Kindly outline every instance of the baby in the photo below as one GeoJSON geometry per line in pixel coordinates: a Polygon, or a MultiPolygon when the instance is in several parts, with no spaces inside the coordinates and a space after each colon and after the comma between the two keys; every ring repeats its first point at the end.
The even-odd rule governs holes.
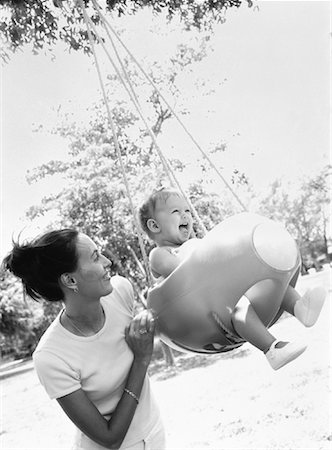
{"type": "MultiPolygon", "coordinates": [[[[193,221],[189,205],[183,196],[175,189],[162,188],[153,192],[139,209],[139,218],[142,228],[157,246],[151,251],[149,257],[152,275],[158,283],[170,275],[187,255],[192,243],[194,247],[196,239],[192,239],[193,221]]],[[[271,334],[257,315],[249,300],[246,296],[242,296],[232,312],[232,323],[235,333],[262,351],[273,369],[277,370],[298,357],[306,349],[306,345],[302,343],[294,343],[279,341],[271,334]]],[[[302,297],[293,287],[289,286],[283,298],[281,308],[294,316],[306,327],[311,327],[316,323],[322,308],[326,294],[325,289],[318,286],[307,291],[302,297]]]]}

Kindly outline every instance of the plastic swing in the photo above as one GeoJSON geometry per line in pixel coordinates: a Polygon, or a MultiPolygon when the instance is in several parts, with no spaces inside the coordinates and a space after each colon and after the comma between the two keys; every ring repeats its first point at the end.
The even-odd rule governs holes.
{"type": "Polygon", "coordinates": [[[184,252],[187,243],[193,247],[174,272],[149,292],[148,307],[155,311],[159,328],[166,343],[176,349],[204,353],[216,353],[232,350],[242,345],[244,341],[232,332],[231,313],[240,298],[244,295],[248,297],[257,314],[265,325],[269,326],[279,318],[281,302],[289,284],[294,285],[297,278],[300,261],[300,257],[295,241],[282,226],[261,216],[249,213],[243,213],[232,216],[216,226],[201,239],[187,242],[182,246],[184,252]]]}
{"type": "MultiPolygon", "coordinates": [[[[175,271],[157,286],[150,288],[146,305],[153,310],[162,340],[171,347],[181,351],[200,353],[218,353],[232,350],[242,345],[244,341],[232,331],[231,313],[240,298],[246,294],[265,327],[272,325],[281,315],[280,307],[288,285],[295,286],[300,266],[300,256],[296,243],[284,227],[264,217],[247,212],[242,212],[227,219],[205,234],[204,238],[190,240],[181,247],[182,261],[175,271]]],[[[91,30],[103,48],[134,104],[150,135],[172,185],[177,187],[187,200],[192,209],[194,217],[205,232],[205,228],[192,205],[182,189],[157,143],[154,135],[143,115],[137,98],[110,34],[114,35],[159,94],[190,138],[238,201],[244,211],[246,208],[205,152],[201,149],[179,118],[110,25],[95,0],[92,1],[110,40],[119,63],[126,77],[125,81],[110,56],[92,21],[87,15],[83,0],[78,0],[86,24],[91,47],[95,60],[101,87],[120,165],[135,223],[149,286],[153,284],[143,240],[136,216],[125,170],[96,55],[91,30]]]]}

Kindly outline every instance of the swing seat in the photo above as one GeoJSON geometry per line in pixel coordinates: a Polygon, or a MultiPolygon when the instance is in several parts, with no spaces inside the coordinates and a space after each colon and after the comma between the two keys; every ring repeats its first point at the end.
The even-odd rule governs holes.
{"type": "Polygon", "coordinates": [[[295,285],[300,264],[300,256],[296,243],[282,225],[259,215],[248,213],[241,213],[231,217],[216,226],[202,239],[190,240],[181,247],[182,256],[180,265],[164,280],[149,291],[147,302],[148,306],[153,312],[161,339],[171,347],[181,351],[200,353],[217,353],[229,351],[242,345],[244,341],[236,334],[231,321],[231,314],[238,301],[243,295],[247,296],[259,317],[267,327],[274,323],[281,315],[280,307],[288,285],[295,285]]]}

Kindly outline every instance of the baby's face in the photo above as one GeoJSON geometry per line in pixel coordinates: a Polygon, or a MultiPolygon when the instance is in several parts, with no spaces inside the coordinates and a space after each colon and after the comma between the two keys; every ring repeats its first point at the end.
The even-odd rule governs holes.
{"type": "Polygon", "coordinates": [[[162,199],[158,200],[155,212],[155,218],[160,228],[160,234],[164,241],[164,245],[168,245],[172,244],[176,245],[180,245],[189,239],[192,231],[193,221],[189,206],[185,199],[178,195],[174,194],[169,196],[166,201],[162,199]]]}

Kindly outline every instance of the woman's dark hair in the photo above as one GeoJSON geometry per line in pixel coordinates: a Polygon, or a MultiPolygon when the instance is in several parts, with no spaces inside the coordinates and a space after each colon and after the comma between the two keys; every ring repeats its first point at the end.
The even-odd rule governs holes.
{"type": "Polygon", "coordinates": [[[13,241],[13,249],[4,259],[2,263],[3,269],[8,270],[13,274],[22,280],[25,293],[35,300],[43,298],[50,301],[60,301],[64,299],[64,294],[59,284],[59,279],[62,274],[74,271],[77,267],[78,260],[76,247],[78,231],[71,229],[62,229],[48,232],[40,236],[28,243],[21,244],[13,241]]]}

